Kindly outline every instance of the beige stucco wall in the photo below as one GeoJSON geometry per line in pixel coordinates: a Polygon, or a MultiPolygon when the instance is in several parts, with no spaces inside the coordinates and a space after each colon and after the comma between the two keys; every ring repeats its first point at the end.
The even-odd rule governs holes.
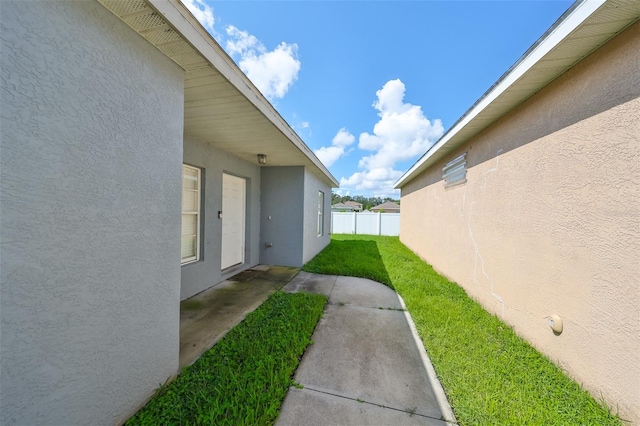
{"type": "Polygon", "coordinates": [[[445,159],[402,188],[401,240],[438,270],[464,287],[467,293],[510,324],[520,334],[570,374],[596,397],[619,409],[620,416],[640,424],[640,140],[640,23],[635,24],[445,159]],[[442,165],[466,150],[468,154],[468,183],[445,191],[441,178],[442,165]],[[546,316],[556,313],[564,319],[564,332],[556,337],[548,326],[546,316]]]}

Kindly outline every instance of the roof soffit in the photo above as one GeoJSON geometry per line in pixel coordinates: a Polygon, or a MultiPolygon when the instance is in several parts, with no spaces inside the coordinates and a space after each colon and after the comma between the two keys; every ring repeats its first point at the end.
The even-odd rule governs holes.
{"type": "Polygon", "coordinates": [[[291,128],[223,50],[182,4],[179,0],[96,0],[185,70],[184,113],[184,130],[186,135],[191,136],[224,150],[249,162],[257,163],[257,154],[267,154],[269,166],[288,166],[295,165],[307,167],[316,175],[332,187],[339,186],[337,181],[309,148],[291,128]]]}

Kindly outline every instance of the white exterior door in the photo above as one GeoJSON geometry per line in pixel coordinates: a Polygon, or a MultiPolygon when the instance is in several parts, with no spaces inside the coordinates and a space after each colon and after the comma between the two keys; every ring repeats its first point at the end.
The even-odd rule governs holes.
{"type": "Polygon", "coordinates": [[[221,268],[224,269],[235,265],[244,263],[245,221],[246,189],[246,180],[232,175],[223,174],[222,207],[222,229],[221,268]]]}

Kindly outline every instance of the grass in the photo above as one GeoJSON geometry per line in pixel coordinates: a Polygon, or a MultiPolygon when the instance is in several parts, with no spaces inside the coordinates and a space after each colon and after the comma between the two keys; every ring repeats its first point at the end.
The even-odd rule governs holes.
{"type": "Polygon", "coordinates": [[[331,244],[303,267],[305,271],[317,273],[354,276],[372,279],[392,287],[402,296],[413,319],[458,420],[461,425],[620,425],[620,421],[549,360],[532,347],[497,317],[488,313],[459,286],[440,275],[402,244],[397,237],[381,237],[358,235],[333,235],[331,244]]]}
{"type": "Polygon", "coordinates": [[[282,292],[276,292],[258,308],[191,366],[186,368],[173,382],[160,388],[155,396],[133,417],[127,421],[126,425],[191,424],[240,425],[245,424],[272,424],[278,416],[279,409],[289,387],[294,384],[293,374],[317,324],[326,302],[325,296],[302,293],[289,294],[282,292]]]}

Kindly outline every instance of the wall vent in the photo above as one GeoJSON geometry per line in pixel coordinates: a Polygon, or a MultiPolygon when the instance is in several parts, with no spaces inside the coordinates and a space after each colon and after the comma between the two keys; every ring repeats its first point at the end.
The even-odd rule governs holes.
{"type": "Polygon", "coordinates": [[[467,153],[466,152],[461,155],[447,163],[443,168],[443,177],[445,188],[449,188],[458,185],[466,183],[466,171],[467,173],[466,164],[466,157],[467,153]]]}

